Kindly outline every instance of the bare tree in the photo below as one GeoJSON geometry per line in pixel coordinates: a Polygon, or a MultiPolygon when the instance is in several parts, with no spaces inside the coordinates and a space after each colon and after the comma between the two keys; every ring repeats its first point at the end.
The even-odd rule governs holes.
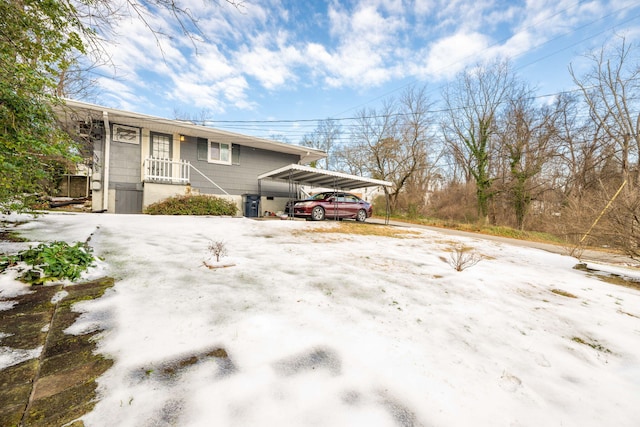
{"type": "Polygon", "coordinates": [[[374,178],[390,181],[394,184],[391,190],[385,189],[389,194],[391,210],[397,209],[400,194],[406,190],[408,184],[420,182],[420,188],[424,187],[431,176],[438,156],[432,146],[434,140],[430,134],[432,122],[431,104],[427,96],[425,88],[417,89],[409,86],[398,100],[388,98],[383,104],[382,111],[364,110],[359,113],[352,131],[350,144],[340,155],[355,155],[355,158],[341,159],[341,163],[354,166],[363,164],[364,159],[368,174],[374,178]]]}
{"type": "Polygon", "coordinates": [[[447,110],[442,125],[443,137],[457,163],[464,169],[467,182],[474,181],[476,188],[478,215],[484,220],[488,220],[489,204],[493,196],[491,169],[496,151],[495,146],[496,122],[501,110],[505,108],[517,87],[517,81],[507,61],[500,61],[490,64],[479,64],[462,72],[454,82],[444,88],[443,97],[447,110]]]}
{"type": "Polygon", "coordinates": [[[317,128],[312,132],[304,136],[301,142],[301,145],[322,150],[327,153],[327,157],[316,162],[315,166],[324,169],[335,169],[337,165],[336,157],[336,153],[339,149],[339,141],[342,131],[340,124],[336,121],[331,119],[326,119],[317,123],[317,128]]]}
{"type": "Polygon", "coordinates": [[[399,160],[407,164],[405,172],[397,177],[401,180],[395,186],[401,189],[407,200],[404,207],[411,214],[416,214],[426,206],[428,192],[434,188],[436,182],[442,178],[438,163],[442,157],[444,151],[436,144],[437,140],[432,133],[434,118],[432,111],[433,103],[427,98],[425,86],[421,88],[409,87],[400,97],[400,138],[403,143],[403,154],[399,160]]]}
{"type": "Polygon", "coordinates": [[[369,173],[368,158],[368,154],[364,147],[359,144],[351,142],[352,143],[341,144],[335,152],[336,166],[336,170],[355,175],[365,176],[369,173]]]}
{"type": "MultiPolygon", "coordinates": [[[[614,234],[614,244],[624,249],[632,256],[640,256],[640,196],[638,192],[640,185],[640,68],[638,64],[638,47],[627,43],[624,37],[619,37],[618,42],[609,46],[605,45],[598,52],[587,55],[592,65],[591,71],[579,77],[571,66],[570,73],[580,89],[589,111],[590,116],[605,139],[603,150],[606,162],[607,179],[599,178],[599,185],[604,200],[611,201],[618,188],[625,188],[611,208],[603,224],[611,227],[604,232],[614,234]]],[[[602,209],[607,205],[603,203],[602,209]]]]}
{"type": "Polygon", "coordinates": [[[504,184],[509,204],[512,208],[516,219],[516,226],[523,230],[525,217],[536,192],[536,188],[540,189],[541,185],[535,179],[541,172],[545,164],[549,161],[555,150],[555,146],[557,142],[555,124],[557,112],[548,107],[536,107],[529,91],[525,90],[516,98],[508,100],[508,109],[500,120],[498,133],[499,139],[499,144],[505,164],[506,178],[504,184]]]}
{"type": "Polygon", "coordinates": [[[619,160],[621,172],[633,191],[640,183],[640,126],[640,69],[637,58],[632,57],[636,52],[637,47],[626,43],[625,37],[621,37],[618,45],[610,49],[606,45],[598,52],[586,56],[593,64],[591,71],[581,77],[577,76],[571,65],[570,72],[573,79],[580,89],[593,119],[603,130],[611,143],[616,146],[616,155],[619,160]]]}
{"type": "Polygon", "coordinates": [[[210,121],[213,115],[209,109],[204,108],[197,112],[193,113],[184,112],[174,109],[174,119],[179,120],[186,121],[203,126],[206,126],[208,121],[210,121]]]}

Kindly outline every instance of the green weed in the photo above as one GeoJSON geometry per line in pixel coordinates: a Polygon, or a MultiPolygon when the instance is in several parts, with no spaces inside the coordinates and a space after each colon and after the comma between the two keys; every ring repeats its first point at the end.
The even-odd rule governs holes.
{"type": "Polygon", "coordinates": [[[39,285],[48,281],[68,279],[75,282],[83,272],[93,265],[95,259],[92,253],[92,248],[85,243],[78,242],[72,246],[62,241],[56,241],[49,243],[43,243],[20,252],[16,255],[0,256],[0,272],[21,262],[29,266],[24,273],[20,276],[20,280],[35,285],[39,285]]]}

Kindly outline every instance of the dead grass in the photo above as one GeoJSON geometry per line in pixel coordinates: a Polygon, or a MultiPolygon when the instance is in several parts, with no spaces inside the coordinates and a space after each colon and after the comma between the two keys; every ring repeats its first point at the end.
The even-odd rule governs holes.
{"type": "Polygon", "coordinates": [[[551,292],[555,294],[570,298],[577,298],[577,296],[570,293],[566,291],[559,289],[552,289],[551,292]]]}
{"type": "Polygon", "coordinates": [[[612,353],[609,349],[603,346],[596,341],[588,341],[576,336],[574,336],[571,340],[576,343],[588,346],[598,351],[605,353],[612,353]]]}
{"type": "Polygon", "coordinates": [[[337,222],[326,227],[310,227],[304,230],[297,231],[295,234],[324,234],[331,233],[355,235],[374,236],[397,238],[414,238],[419,237],[420,233],[414,230],[408,230],[396,227],[368,223],[364,223],[341,221],[343,222],[337,222]]]}
{"type": "Polygon", "coordinates": [[[504,226],[496,226],[487,224],[473,223],[463,223],[452,221],[442,220],[434,218],[424,218],[414,219],[403,217],[394,217],[391,219],[397,219],[405,222],[435,227],[496,236],[543,243],[560,244],[566,243],[560,238],[545,232],[527,231],[519,230],[504,226]]]}

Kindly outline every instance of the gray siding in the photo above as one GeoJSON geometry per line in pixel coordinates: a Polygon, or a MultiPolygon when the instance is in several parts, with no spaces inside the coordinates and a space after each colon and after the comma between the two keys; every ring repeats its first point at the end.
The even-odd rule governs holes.
{"type": "Polygon", "coordinates": [[[110,188],[114,188],[113,185],[117,183],[141,183],[141,148],[139,144],[133,144],[117,142],[112,141],[110,148],[110,168],[109,172],[110,176],[110,188]]]}
{"type": "MultiPolygon", "coordinates": [[[[233,149],[239,150],[238,164],[225,165],[209,163],[205,160],[198,160],[196,138],[190,138],[180,146],[181,159],[190,161],[193,166],[230,194],[234,195],[249,194],[258,194],[259,188],[257,177],[264,173],[290,164],[299,162],[299,156],[252,148],[244,146],[233,145],[233,149]]],[[[265,196],[275,196],[286,197],[288,193],[288,183],[283,183],[263,181],[261,190],[261,194],[265,196]]],[[[221,194],[223,193],[192,169],[191,174],[191,186],[206,194],[221,194]]]]}

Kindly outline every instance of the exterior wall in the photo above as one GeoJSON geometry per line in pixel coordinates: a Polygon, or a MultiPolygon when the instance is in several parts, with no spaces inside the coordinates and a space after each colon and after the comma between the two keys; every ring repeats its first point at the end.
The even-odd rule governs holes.
{"type": "Polygon", "coordinates": [[[115,213],[116,197],[116,190],[114,189],[109,189],[108,192],[108,207],[107,212],[110,213],[115,213]]]}
{"type": "MultiPolygon", "coordinates": [[[[210,163],[205,160],[198,160],[196,138],[187,137],[185,142],[180,144],[181,158],[190,161],[193,166],[230,194],[234,195],[253,194],[259,194],[273,196],[288,197],[288,184],[276,182],[263,182],[261,189],[257,179],[258,175],[290,164],[299,162],[299,156],[280,153],[243,146],[233,145],[232,149],[240,151],[236,163],[229,165],[210,163]]],[[[191,186],[204,194],[223,194],[221,191],[192,169],[191,174],[191,186]]]]}
{"type": "Polygon", "coordinates": [[[111,141],[110,154],[110,168],[109,177],[110,179],[109,188],[115,188],[115,184],[136,184],[141,182],[141,148],[140,144],[134,144],[111,141]]]}
{"type": "Polygon", "coordinates": [[[161,184],[146,182],[144,185],[143,206],[143,210],[147,207],[152,204],[173,196],[187,194],[187,185],[175,185],[161,184]]]}

